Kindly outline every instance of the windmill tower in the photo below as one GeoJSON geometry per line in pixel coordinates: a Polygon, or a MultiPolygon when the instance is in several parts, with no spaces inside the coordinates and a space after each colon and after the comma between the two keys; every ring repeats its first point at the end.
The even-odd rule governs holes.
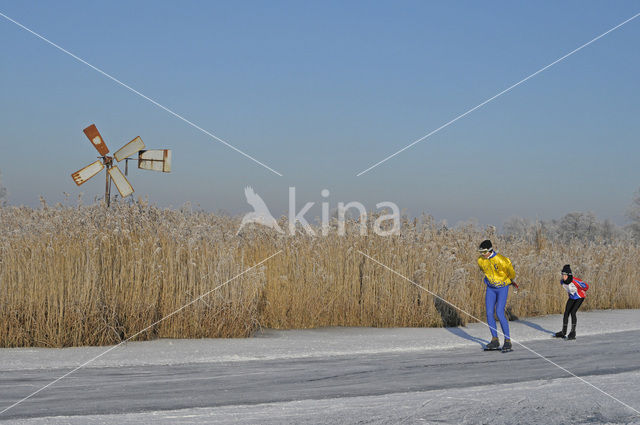
{"type": "Polygon", "coordinates": [[[115,152],[113,157],[108,155],[110,151],[95,125],[93,124],[83,130],[85,134],[100,155],[98,160],[72,174],[73,181],[79,186],[83,184],[99,173],[106,167],[105,203],[110,206],[111,183],[114,183],[120,194],[124,199],[135,191],[125,176],[128,172],[128,162],[134,154],[138,153],[138,168],[166,172],[171,172],[171,150],[166,149],[160,150],[144,150],[145,146],[142,140],[139,136],[135,138],[115,152]],[[125,161],[125,173],[123,173],[114,162],[114,158],[118,162],[125,161]]]}

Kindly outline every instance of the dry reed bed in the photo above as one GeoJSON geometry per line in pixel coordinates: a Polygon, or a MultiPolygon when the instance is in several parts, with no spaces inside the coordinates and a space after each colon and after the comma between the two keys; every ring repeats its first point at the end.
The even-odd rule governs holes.
{"type": "Polygon", "coordinates": [[[571,262],[576,274],[591,284],[585,309],[640,308],[640,296],[635,286],[640,248],[628,242],[556,244],[538,238],[532,241],[504,239],[491,231],[472,228],[444,229],[428,217],[402,223],[401,234],[393,237],[359,236],[356,223],[350,223],[346,237],[332,231],[328,237],[284,236],[267,229],[251,227],[236,236],[239,219],[201,212],[164,210],[140,202],[133,204],[117,204],[108,210],[99,205],[34,209],[20,207],[0,208],[0,346],[66,346],[112,344],[131,336],[278,251],[282,252],[136,337],[140,340],[161,337],[246,337],[261,326],[286,329],[326,326],[437,326],[466,323],[473,320],[435,300],[433,296],[361,255],[360,250],[478,318],[484,319],[484,291],[475,250],[480,240],[490,236],[499,250],[514,261],[522,291],[510,297],[508,306],[517,317],[561,312],[566,298],[558,282],[562,265],[571,262]]]}

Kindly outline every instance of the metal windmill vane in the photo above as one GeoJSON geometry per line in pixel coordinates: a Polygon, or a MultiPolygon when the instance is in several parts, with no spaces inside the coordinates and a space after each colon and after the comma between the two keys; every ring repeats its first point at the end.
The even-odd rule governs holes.
{"type": "Polygon", "coordinates": [[[108,207],[110,204],[111,182],[114,183],[120,194],[124,199],[135,191],[125,176],[128,172],[128,160],[134,160],[130,157],[137,153],[138,168],[142,169],[166,172],[171,172],[171,150],[167,149],[155,150],[145,150],[145,145],[139,136],[135,138],[115,152],[113,157],[108,155],[110,152],[96,126],[93,124],[83,130],[83,131],[100,155],[98,160],[72,174],[72,178],[79,187],[107,167],[105,193],[105,201],[108,207]],[[125,161],[125,174],[114,163],[114,157],[117,162],[125,161]]]}

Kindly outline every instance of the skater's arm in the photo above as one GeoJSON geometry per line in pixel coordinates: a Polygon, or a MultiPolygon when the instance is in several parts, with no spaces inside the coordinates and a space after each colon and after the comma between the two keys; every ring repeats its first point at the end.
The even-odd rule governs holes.
{"type": "Polygon", "coordinates": [[[510,280],[511,280],[515,279],[516,275],[515,270],[510,259],[505,257],[506,259],[506,268],[507,274],[510,280]]]}

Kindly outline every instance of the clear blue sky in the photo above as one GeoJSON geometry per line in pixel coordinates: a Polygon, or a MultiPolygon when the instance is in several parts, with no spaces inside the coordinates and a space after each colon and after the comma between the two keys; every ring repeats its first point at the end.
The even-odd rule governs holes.
{"type": "Polygon", "coordinates": [[[242,213],[250,210],[244,199],[243,186],[252,185],[276,215],[287,212],[288,185],[298,187],[298,205],[310,200],[317,203],[309,217],[320,214],[321,189],[329,188],[331,206],[357,199],[373,210],[379,201],[393,201],[412,215],[426,212],[451,222],[475,217],[482,223],[500,224],[511,215],[550,220],[571,211],[590,211],[621,224],[640,181],[640,78],[640,17],[359,178],[357,173],[640,11],[638,1],[500,2],[281,2],[18,2],[0,1],[0,11],[284,174],[281,178],[219,143],[10,22],[0,17],[0,171],[12,204],[37,205],[40,194],[52,203],[83,192],[87,201],[103,193],[104,179],[98,177],[78,189],[69,174],[95,160],[96,154],[81,130],[95,122],[113,151],[139,134],[149,148],[173,148],[174,166],[171,175],[134,170],[128,175],[138,195],[162,205],[177,207],[188,201],[205,209],[242,213]]]}

